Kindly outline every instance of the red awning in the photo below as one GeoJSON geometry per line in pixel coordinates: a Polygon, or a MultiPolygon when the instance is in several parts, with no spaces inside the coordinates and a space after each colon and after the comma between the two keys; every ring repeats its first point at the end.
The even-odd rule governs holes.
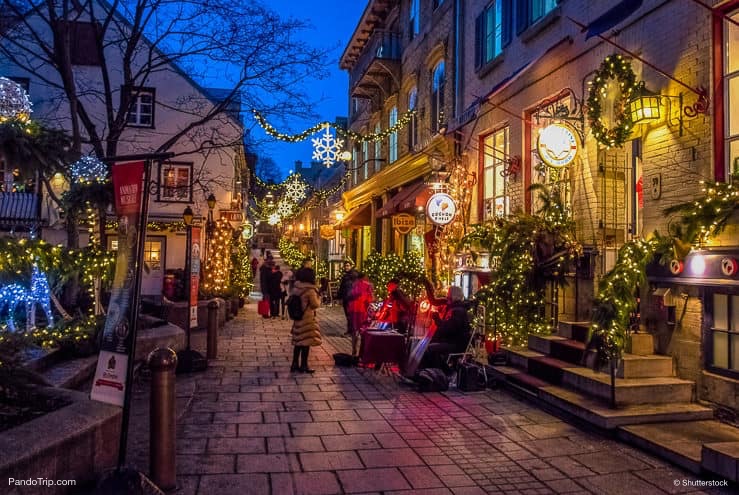
{"type": "Polygon", "coordinates": [[[370,203],[366,203],[349,212],[349,213],[338,225],[339,228],[344,229],[358,228],[371,225],[372,218],[371,215],[371,207],[370,203]]]}
{"type": "MultiPolygon", "coordinates": [[[[412,184],[407,186],[389,199],[376,213],[376,218],[386,218],[400,212],[416,206],[415,199],[424,189],[428,189],[427,185],[423,182],[412,184]]],[[[425,196],[426,198],[423,203],[424,207],[428,196],[425,196]]]]}
{"type": "Polygon", "coordinates": [[[425,207],[431,195],[431,191],[427,183],[419,183],[409,191],[399,203],[398,202],[397,211],[400,212],[410,210],[415,210],[419,207],[425,207]]]}

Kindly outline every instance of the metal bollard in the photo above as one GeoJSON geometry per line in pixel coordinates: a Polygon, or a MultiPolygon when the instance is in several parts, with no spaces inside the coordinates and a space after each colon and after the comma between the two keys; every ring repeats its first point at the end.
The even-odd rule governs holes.
{"type": "Polygon", "coordinates": [[[215,300],[208,303],[208,313],[207,336],[207,359],[217,359],[218,321],[218,304],[215,300]]]}
{"type": "Polygon", "coordinates": [[[164,491],[176,488],[176,470],[175,449],[176,437],[175,384],[175,371],[177,364],[177,354],[170,348],[158,348],[150,353],[148,357],[148,364],[151,371],[150,426],[150,475],[153,482],[164,491]]]}

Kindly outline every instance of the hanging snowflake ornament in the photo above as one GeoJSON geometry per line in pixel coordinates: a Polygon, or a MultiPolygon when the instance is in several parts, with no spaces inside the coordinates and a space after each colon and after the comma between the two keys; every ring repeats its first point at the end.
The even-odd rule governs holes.
{"type": "Polygon", "coordinates": [[[273,213],[271,214],[270,214],[267,221],[269,225],[275,225],[279,223],[281,219],[279,214],[277,213],[273,213]]]}
{"type": "Polygon", "coordinates": [[[324,130],[324,134],[319,138],[312,138],[312,142],[314,149],[312,156],[313,159],[321,162],[328,167],[334,164],[337,160],[343,146],[343,139],[337,139],[331,134],[328,123],[323,126],[324,130]]]}
{"type": "Polygon", "coordinates": [[[285,194],[292,202],[297,203],[301,201],[306,198],[306,184],[302,181],[300,179],[298,175],[294,175],[286,181],[285,186],[285,194]]]}
{"type": "Polygon", "coordinates": [[[276,213],[282,218],[286,218],[292,214],[295,206],[295,204],[290,201],[286,199],[282,199],[277,205],[276,213]]]}
{"type": "Polygon", "coordinates": [[[10,119],[17,119],[23,122],[30,120],[31,108],[31,103],[26,92],[21,85],[5,77],[0,77],[0,123],[10,119]]]}
{"type": "Polygon", "coordinates": [[[80,184],[103,183],[107,181],[108,177],[108,171],[107,166],[96,157],[87,155],[80,158],[70,166],[70,174],[73,182],[80,184]]]}

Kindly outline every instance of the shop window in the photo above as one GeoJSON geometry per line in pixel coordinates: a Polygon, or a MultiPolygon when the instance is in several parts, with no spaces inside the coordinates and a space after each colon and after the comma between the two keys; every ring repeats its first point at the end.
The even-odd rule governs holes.
{"type": "Polygon", "coordinates": [[[431,110],[431,130],[437,133],[444,123],[444,103],[445,81],[445,62],[442,60],[437,63],[432,72],[431,110]]]}
{"type": "Polygon", "coordinates": [[[559,0],[519,0],[516,2],[517,10],[516,14],[517,20],[517,31],[519,34],[527,28],[543,18],[557,7],[559,0]]]}
{"type": "Polygon", "coordinates": [[[505,216],[509,213],[509,200],[506,187],[505,172],[506,161],[509,155],[509,128],[505,127],[483,138],[484,158],[483,162],[484,172],[484,193],[485,219],[496,217],[505,216]]]}
{"type": "Polygon", "coordinates": [[[724,122],[726,145],[726,166],[725,173],[727,177],[734,173],[739,173],[739,26],[732,23],[739,21],[739,9],[728,15],[729,18],[724,20],[724,34],[725,40],[724,47],[724,102],[725,124],[724,122]]]}
{"type": "Polygon", "coordinates": [[[162,242],[158,240],[154,241],[146,240],[144,250],[144,261],[150,270],[161,270],[162,256],[162,242]]]}
{"type": "Polygon", "coordinates": [[[411,0],[410,4],[409,21],[409,35],[411,40],[418,36],[420,32],[420,10],[419,6],[420,0],[411,0]]]}
{"type": "MultiPolygon", "coordinates": [[[[417,115],[415,112],[411,117],[410,121],[408,124],[408,144],[410,152],[414,150],[418,142],[417,119],[417,115]]],[[[408,110],[417,110],[417,88],[414,86],[408,93],[408,110]]]]}
{"type": "Polygon", "coordinates": [[[714,293],[712,300],[713,326],[710,328],[711,362],[713,368],[739,373],[739,296],[723,293],[714,293]]]}
{"type": "Polygon", "coordinates": [[[186,163],[165,163],[160,166],[160,184],[158,200],[165,202],[190,202],[192,198],[192,164],[186,163]]]}
{"type": "Polygon", "coordinates": [[[511,0],[495,0],[483,10],[476,20],[475,59],[475,67],[479,69],[492,61],[501,54],[504,47],[510,43],[511,39],[511,0]]]}
{"type": "MultiPolygon", "coordinates": [[[[390,133],[388,137],[388,159],[389,163],[396,161],[398,156],[398,151],[397,140],[398,136],[397,131],[390,133]]],[[[389,128],[397,124],[398,114],[396,105],[390,109],[388,118],[388,122],[389,128]]]]}
{"type": "Polygon", "coordinates": [[[128,111],[126,119],[128,125],[138,127],[148,127],[153,128],[154,124],[155,94],[154,89],[148,88],[129,88],[124,90],[124,94],[128,102],[128,111]]]}
{"type": "MultiPolygon", "coordinates": [[[[382,140],[377,139],[374,143],[374,162],[375,172],[379,172],[381,170],[382,158],[382,140]]],[[[381,131],[381,126],[379,122],[377,122],[374,129],[374,134],[379,134],[381,131]]]]}
{"type": "Polygon", "coordinates": [[[355,147],[352,151],[352,163],[353,173],[352,182],[354,186],[358,185],[359,181],[358,179],[359,175],[358,153],[355,147]]]}
{"type": "Polygon", "coordinates": [[[363,141],[361,145],[361,155],[363,163],[367,164],[370,162],[369,157],[369,144],[367,141],[363,141]]]}

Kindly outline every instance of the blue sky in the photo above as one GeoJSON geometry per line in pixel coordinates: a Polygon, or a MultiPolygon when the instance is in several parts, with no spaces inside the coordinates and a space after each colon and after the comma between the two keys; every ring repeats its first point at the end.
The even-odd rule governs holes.
{"type": "MultiPolygon", "coordinates": [[[[366,5],[366,0],[328,0],[313,2],[302,0],[271,0],[265,3],[284,17],[294,17],[304,20],[313,26],[311,30],[304,32],[304,39],[310,43],[322,47],[334,47],[328,69],[330,73],[327,79],[306,81],[305,90],[315,100],[323,100],[315,109],[320,118],[315,121],[299,121],[291,122],[292,132],[298,132],[320,121],[332,121],[338,116],[346,116],[348,111],[348,73],[340,70],[338,65],[340,57],[353,32],[366,5]]],[[[287,143],[273,141],[261,151],[266,155],[271,156],[280,167],[284,178],[297,159],[306,162],[311,161],[312,147],[310,138],[300,143],[287,143]]],[[[264,137],[264,133],[258,125],[252,131],[258,139],[264,137]]]]}

